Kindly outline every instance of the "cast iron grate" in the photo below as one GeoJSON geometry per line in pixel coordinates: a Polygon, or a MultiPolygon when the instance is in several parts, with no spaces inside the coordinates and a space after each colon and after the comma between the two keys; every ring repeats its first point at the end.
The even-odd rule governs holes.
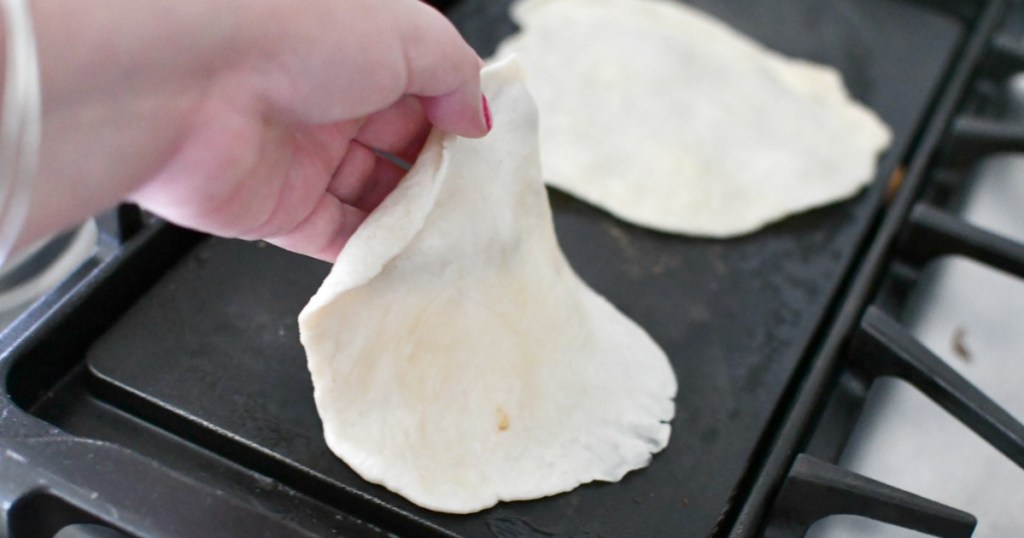
{"type": "MultiPolygon", "coordinates": [[[[928,181],[947,182],[985,157],[997,153],[1024,150],[1024,126],[965,113],[953,119],[940,142],[941,126],[932,126],[930,141],[938,153],[927,147],[915,157],[907,181],[895,202],[871,251],[861,286],[886,271],[911,274],[940,257],[961,256],[1024,279],[1024,244],[976,226],[921,198],[928,181]]],[[[807,434],[795,430],[814,414],[813,407],[800,406],[821,397],[833,383],[826,381],[827,362],[835,361],[867,386],[880,377],[895,377],[909,383],[1020,467],[1024,469],[1024,425],[916,339],[881,306],[887,298],[878,297],[864,309],[842,351],[821,364],[804,387],[784,434],[768,462],[776,464],[807,440],[807,434]]],[[[764,535],[773,538],[803,536],[816,521],[831,515],[857,515],[941,537],[972,536],[976,523],[974,516],[860,475],[805,454],[798,454],[786,473],[764,527],[764,535]]],[[[968,77],[1004,78],[1024,69],[1024,47],[1005,35],[991,36],[1006,6],[992,1],[980,18],[951,90],[968,87],[968,77]]],[[[748,503],[731,536],[752,536],[756,527],[744,518],[757,513],[748,503]]],[[[955,95],[946,95],[946,106],[961,99],[955,95]]],[[[860,308],[847,304],[847,312],[860,308]]]]}
{"type": "Polygon", "coordinates": [[[839,513],[863,516],[946,538],[962,538],[971,536],[976,524],[975,517],[964,512],[906,492],[801,453],[796,459],[776,502],[775,510],[765,533],[765,538],[781,538],[804,535],[815,522],[827,516],[839,513]]]}

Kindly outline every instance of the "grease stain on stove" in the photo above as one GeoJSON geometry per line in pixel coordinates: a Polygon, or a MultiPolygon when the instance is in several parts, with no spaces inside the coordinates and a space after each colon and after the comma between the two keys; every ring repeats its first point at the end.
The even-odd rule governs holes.
{"type": "Polygon", "coordinates": [[[639,261],[643,258],[627,232],[620,227],[617,222],[608,221],[601,225],[618,248],[620,254],[619,258],[622,262],[626,275],[630,278],[636,280],[643,278],[647,272],[645,267],[639,261]]]}
{"type": "Polygon", "coordinates": [[[952,333],[951,342],[951,348],[955,356],[962,361],[968,363],[972,361],[973,356],[966,344],[966,338],[967,332],[965,328],[961,326],[957,326],[952,333]]]}
{"type": "Polygon", "coordinates": [[[601,223],[603,228],[607,231],[609,235],[615,242],[619,249],[626,259],[631,259],[636,257],[637,253],[632,241],[629,236],[619,223],[615,221],[608,220],[601,223]]]}
{"type": "Polygon", "coordinates": [[[200,250],[193,259],[195,266],[199,269],[205,269],[208,261],[210,257],[210,253],[206,250],[200,250]]]}
{"type": "Polygon", "coordinates": [[[651,276],[658,276],[669,272],[679,266],[681,262],[680,255],[673,251],[666,252],[664,248],[651,242],[647,236],[631,234],[620,221],[608,220],[601,223],[602,227],[617,248],[624,263],[623,267],[628,277],[634,280],[643,280],[651,276]]]}
{"type": "Polygon", "coordinates": [[[532,523],[525,519],[509,516],[494,516],[487,519],[487,527],[496,538],[605,538],[604,534],[583,530],[567,533],[549,530],[532,523]]]}
{"type": "Polygon", "coordinates": [[[498,516],[487,519],[487,527],[496,538],[528,538],[551,537],[558,536],[553,532],[548,531],[534,525],[524,519],[506,516],[498,516]]]}

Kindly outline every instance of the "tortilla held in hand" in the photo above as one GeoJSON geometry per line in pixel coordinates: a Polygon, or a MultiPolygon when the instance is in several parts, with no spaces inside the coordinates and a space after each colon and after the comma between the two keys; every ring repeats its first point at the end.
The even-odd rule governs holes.
{"type": "Polygon", "coordinates": [[[382,485],[426,509],[468,514],[502,501],[533,499],[567,491],[592,480],[618,481],[629,471],[644,467],[668,443],[677,381],[665,354],[644,331],[586,285],[571,269],[557,242],[538,160],[536,108],[524,85],[521,67],[513,59],[483,70],[483,88],[490,101],[494,128],[483,140],[466,139],[434,130],[412,170],[361,226],[343,250],[323,285],[298,317],[328,447],[366,480],[382,485]]]}
{"type": "Polygon", "coordinates": [[[632,223],[664,232],[727,238],[750,232],[795,213],[848,198],[863,188],[874,176],[877,155],[890,144],[891,131],[872,111],[849,97],[838,72],[833,68],[783,56],[768,49],[705,13],[672,0],[523,0],[513,5],[512,16],[522,29],[499,46],[496,59],[515,53],[524,65],[540,114],[541,157],[545,179],[552,185],[632,223]]]}

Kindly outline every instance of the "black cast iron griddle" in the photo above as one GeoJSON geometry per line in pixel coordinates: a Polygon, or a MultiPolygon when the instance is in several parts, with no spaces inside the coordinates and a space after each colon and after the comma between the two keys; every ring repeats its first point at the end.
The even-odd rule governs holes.
{"type": "MultiPolygon", "coordinates": [[[[646,329],[670,355],[680,385],[671,443],[650,465],[615,484],[590,484],[570,493],[536,501],[507,503],[475,515],[457,516],[428,512],[360,478],[327,450],[312,399],[312,389],[297,331],[296,315],[330,269],[328,265],[259,244],[210,238],[201,243],[151,288],[88,350],[85,386],[62,393],[58,385],[31,410],[67,432],[119,444],[200,481],[228,484],[249,472],[270,479],[266,488],[286,487],[317,506],[279,514],[283,518],[342,511],[386,530],[411,535],[619,537],[623,536],[703,536],[712,532],[737,490],[791,378],[823,322],[856,251],[879,210],[885,181],[907,148],[964,30],[919,4],[890,0],[705,1],[695,3],[779,51],[836,65],[854,95],[879,112],[895,131],[895,143],[871,190],[852,200],[800,215],[743,238],[719,241],[670,236],[633,227],[562,194],[551,193],[559,239],[571,263],[586,281],[646,329]]],[[[484,57],[513,27],[507,18],[507,3],[493,0],[454,2],[447,12],[484,57]]]]}

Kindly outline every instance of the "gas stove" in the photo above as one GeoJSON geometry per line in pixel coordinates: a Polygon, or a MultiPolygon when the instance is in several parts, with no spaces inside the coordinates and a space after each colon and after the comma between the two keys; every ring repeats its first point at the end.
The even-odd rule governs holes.
{"type": "MultiPolygon", "coordinates": [[[[1024,168],[1024,47],[1024,10],[1009,1],[842,0],[691,1],[776,50],[836,66],[853,94],[881,114],[896,134],[871,186],[857,198],[788,219],[750,236],[727,241],[673,237],[632,227],[554,190],[550,194],[559,240],[581,277],[646,329],[668,352],[680,382],[672,441],[647,467],[614,484],[589,484],[569,493],[535,501],[507,503],[467,517],[432,513],[360,478],[329,452],[323,440],[295,318],[330,266],[261,244],[208,237],[149,218],[128,206],[99,220],[96,249],[72,277],[34,303],[0,334],[0,375],[6,390],[0,401],[0,527],[11,538],[95,536],[437,536],[496,537],[729,536],[1012,536],[1024,532],[1024,427],[1015,352],[1023,348],[1024,282],[1024,188],[1017,177],[1024,168]]],[[[437,4],[484,57],[513,29],[505,0],[456,0],[437,4]]]]}

